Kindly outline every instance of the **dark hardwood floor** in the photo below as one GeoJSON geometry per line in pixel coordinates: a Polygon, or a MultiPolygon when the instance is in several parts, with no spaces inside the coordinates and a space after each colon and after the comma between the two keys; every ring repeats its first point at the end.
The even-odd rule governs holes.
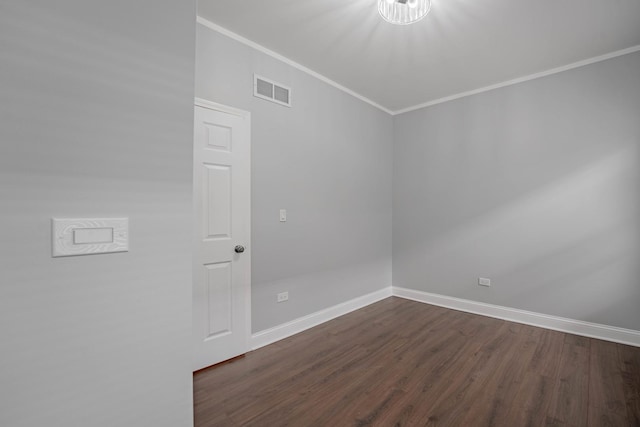
{"type": "Polygon", "coordinates": [[[251,353],[242,358],[197,372],[194,376],[195,422],[197,426],[398,426],[640,426],[640,348],[622,345],[446,309],[397,298],[389,298],[251,353]]]}

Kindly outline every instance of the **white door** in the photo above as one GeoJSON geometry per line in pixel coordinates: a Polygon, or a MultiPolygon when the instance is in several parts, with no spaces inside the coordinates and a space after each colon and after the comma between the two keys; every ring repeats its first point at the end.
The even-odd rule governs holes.
{"type": "Polygon", "coordinates": [[[194,200],[196,221],[193,289],[194,371],[246,353],[250,335],[250,283],[251,278],[250,241],[250,113],[202,100],[196,100],[194,139],[194,200]]]}

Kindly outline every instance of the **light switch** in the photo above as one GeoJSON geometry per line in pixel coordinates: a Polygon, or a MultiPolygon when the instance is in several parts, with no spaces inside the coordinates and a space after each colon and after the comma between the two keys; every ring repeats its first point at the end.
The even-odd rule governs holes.
{"type": "Polygon", "coordinates": [[[287,214],[286,209],[281,209],[280,212],[280,222],[286,222],[287,220],[287,214]]]}
{"type": "Polygon", "coordinates": [[[129,248],[128,218],[96,218],[62,219],[53,218],[52,223],[52,257],[60,257],[118,252],[127,252],[129,248]]]}

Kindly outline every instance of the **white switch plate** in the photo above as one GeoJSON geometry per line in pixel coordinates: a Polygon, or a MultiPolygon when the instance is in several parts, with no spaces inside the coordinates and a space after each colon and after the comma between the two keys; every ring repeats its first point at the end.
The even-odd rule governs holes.
{"type": "Polygon", "coordinates": [[[278,303],[283,302],[288,300],[289,296],[288,297],[288,292],[282,292],[277,294],[277,301],[278,303]]]}
{"type": "Polygon", "coordinates": [[[487,278],[479,278],[478,281],[478,285],[483,286],[490,287],[491,285],[491,280],[487,278]]]}
{"type": "Polygon", "coordinates": [[[60,257],[119,252],[127,252],[129,248],[128,218],[87,218],[65,219],[52,218],[52,257],[60,257]]]}
{"type": "Polygon", "coordinates": [[[286,209],[281,209],[280,212],[280,222],[286,222],[287,220],[287,214],[286,209]]]}

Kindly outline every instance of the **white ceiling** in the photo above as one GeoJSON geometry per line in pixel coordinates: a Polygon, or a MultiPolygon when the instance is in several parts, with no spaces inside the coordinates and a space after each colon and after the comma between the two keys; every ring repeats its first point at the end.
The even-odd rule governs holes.
{"type": "Polygon", "coordinates": [[[640,0],[433,0],[432,10],[425,19],[409,26],[396,26],[383,21],[377,13],[377,0],[198,0],[198,15],[319,73],[389,110],[396,111],[595,57],[640,45],[640,0]]]}

